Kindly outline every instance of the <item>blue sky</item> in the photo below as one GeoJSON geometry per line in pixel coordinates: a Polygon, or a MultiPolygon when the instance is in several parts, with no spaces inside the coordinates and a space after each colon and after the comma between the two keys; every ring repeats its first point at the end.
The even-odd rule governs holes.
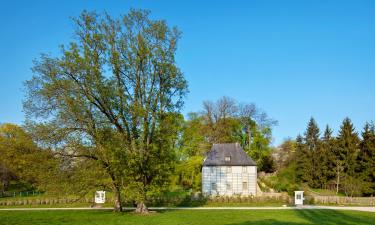
{"type": "Polygon", "coordinates": [[[0,10],[0,95],[0,122],[10,122],[20,124],[25,120],[22,110],[23,82],[31,77],[32,60],[38,57],[40,53],[59,54],[58,45],[69,43],[73,34],[73,24],[69,18],[77,16],[84,9],[100,12],[106,11],[114,16],[124,14],[131,8],[151,9],[153,18],[166,19],[169,24],[178,26],[183,33],[177,55],[178,63],[189,83],[190,92],[186,99],[184,113],[201,110],[202,100],[214,100],[224,95],[234,98],[241,102],[253,102],[263,109],[273,118],[279,121],[279,125],[274,129],[274,145],[280,144],[285,137],[293,137],[304,131],[309,118],[313,115],[322,129],[328,123],[336,132],[345,116],[350,117],[359,132],[366,121],[375,120],[375,1],[238,1],[124,1],[3,1],[0,10]]]}

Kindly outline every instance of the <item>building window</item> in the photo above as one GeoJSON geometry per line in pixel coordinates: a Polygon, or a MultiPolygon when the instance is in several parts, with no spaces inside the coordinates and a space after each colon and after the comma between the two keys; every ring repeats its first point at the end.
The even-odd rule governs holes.
{"type": "Polygon", "coordinates": [[[232,188],[232,187],[230,183],[228,181],[226,184],[226,188],[229,192],[232,188]]]}
{"type": "Polygon", "coordinates": [[[228,166],[227,168],[226,166],[226,173],[232,173],[232,167],[228,166]]]}
{"type": "Polygon", "coordinates": [[[211,183],[211,189],[212,191],[216,191],[217,190],[217,186],[216,183],[211,183]]]}
{"type": "Polygon", "coordinates": [[[298,193],[296,197],[298,201],[299,200],[301,199],[301,195],[299,194],[298,193]]]}
{"type": "Polygon", "coordinates": [[[211,174],[212,173],[214,173],[214,167],[210,167],[211,174]]]}
{"type": "Polygon", "coordinates": [[[248,190],[248,183],[247,182],[243,182],[243,191],[248,190]]]}
{"type": "Polygon", "coordinates": [[[225,156],[225,162],[230,162],[231,161],[231,157],[229,156],[225,156]]]}
{"type": "Polygon", "coordinates": [[[242,172],[245,173],[247,173],[247,166],[243,166],[242,168],[242,172]]]}

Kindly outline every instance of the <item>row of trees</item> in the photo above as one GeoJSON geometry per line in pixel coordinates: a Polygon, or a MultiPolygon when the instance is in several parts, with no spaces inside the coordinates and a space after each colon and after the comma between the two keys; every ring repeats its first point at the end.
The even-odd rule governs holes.
{"type": "MultiPolygon", "coordinates": [[[[271,172],[275,169],[271,155],[271,128],[276,122],[268,118],[266,114],[253,104],[240,104],[228,97],[223,97],[215,102],[206,101],[202,111],[189,114],[189,119],[185,120],[181,114],[174,114],[175,127],[168,132],[175,132],[171,146],[167,149],[169,158],[147,161],[148,167],[160,167],[169,169],[161,173],[154,170],[150,176],[164,176],[163,181],[155,185],[147,191],[145,198],[160,194],[164,191],[169,191],[177,189],[191,190],[198,193],[201,189],[201,169],[204,157],[214,143],[238,142],[257,161],[259,171],[271,172]]],[[[113,179],[94,152],[94,144],[85,146],[81,141],[89,141],[82,137],[66,136],[62,128],[57,128],[49,123],[34,123],[29,122],[23,128],[12,124],[3,124],[0,129],[0,153],[4,156],[0,164],[3,168],[0,172],[3,178],[3,192],[8,188],[10,181],[20,184],[28,184],[27,188],[37,188],[54,195],[70,193],[82,196],[92,192],[98,188],[103,189],[113,188],[113,179]],[[93,148],[88,150],[81,148],[93,148]]],[[[126,198],[136,201],[139,194],[130,188],[135,184],[127,178],[124,167],[129,165],[120,158],[116,158],[109,153],[103,151],[101,157],[111,157],[119,164],[117,168],[123,168],[123,172],[118,175],[119,192],[125,193],[126,198]]],[[[110,133],[105,135],[114,135],[116,132],[102,131],[110,133]]],[[[108,145],[112,146],[116,143],[108,141],[108,145]]],[[[136,160],[138,157],[132,158],[128,157],[127,160],[136,160]]],[[[127,168],[127,172],[131,169],[127,168]]]]}
{"type": "Polygon", "coordinates": [[[278,165],[281,167],[292,167],[295,172],[294,178],[296,183],[305,183],[314,188],[325,188],[334,189],[337,193],[342,192],[349,196],[370,196],[375,194],[375,127],[374,123],[366,123],[360,136],[356,131],[349,117],[344,119],[336,137],[334,136],[331,128],[327,125],[322,135],[315,120],[311,117],[304,135],[298,135],[295,141],[289,140],[283,143],[280,149],[284,156],[279,157],[278,165]]]}

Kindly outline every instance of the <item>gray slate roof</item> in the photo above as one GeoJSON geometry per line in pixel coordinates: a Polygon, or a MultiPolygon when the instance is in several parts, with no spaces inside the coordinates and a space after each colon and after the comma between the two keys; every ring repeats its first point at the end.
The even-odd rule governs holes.
{"type": "Polygon", "coordinates": [[[246,153],[241,147],[238,143],[228,143],[224,144],[214,144],[209,152],[207,153],[205,161],[203,162],[203,166],[256,166],[256,164],[246,153]],[[229,156],[231,157],[230,162],[226,162],[224,158],[228,156],[229,156]]]}

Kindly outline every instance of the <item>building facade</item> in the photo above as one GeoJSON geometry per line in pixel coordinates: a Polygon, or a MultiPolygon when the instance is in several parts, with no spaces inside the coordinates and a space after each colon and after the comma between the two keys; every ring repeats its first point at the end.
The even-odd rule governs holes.
{"type": "Polygon", "coordinates": [[[202,172],[202,193],[205,195],[211,195],[230,196],[235,195],[248,196],[252,195],[255,196],[257,192],[257,169],[256,164],[245,152],[238,143],[229,143],[227,144],[214,144],[212,148],[208,153],[203,163],[202,172]]]}

